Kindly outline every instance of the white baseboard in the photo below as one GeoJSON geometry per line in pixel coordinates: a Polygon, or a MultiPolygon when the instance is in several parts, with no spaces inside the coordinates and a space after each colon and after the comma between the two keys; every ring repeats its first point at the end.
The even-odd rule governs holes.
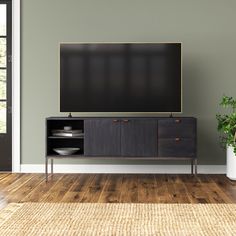
{"type": "MultiPolygon", "coordinates": [[[[89,164],[91,165],[82,164],[78,165],[78,164],[73,165],[61,164],[54,164],[54,173],[118,173],[127,173],[134,174],[138,173],[143,174],[185,174],[190,173],[190,165],[115,165],[107,164],[109,165],[101,164],[103,165],[95,164],[89,164]]],[[[226,165],[198,165],[198,174],[226,174],[226,165]]],[[[45,165],[41,164],[21,164],[21,173],[45,173],[45,165]]],[[[49,168],[50,171],[50,165],[49,168]]]]}

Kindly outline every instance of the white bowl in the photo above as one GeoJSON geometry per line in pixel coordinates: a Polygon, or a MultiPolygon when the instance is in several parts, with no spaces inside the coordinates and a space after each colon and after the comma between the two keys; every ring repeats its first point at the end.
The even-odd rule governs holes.
{"type": "Polygon", "coordinates": [[[64,126],[64,130],[67,131],[73,130],[72,129],[72,127],[70,126],[64,126]]]}
{"type": "Polygon", "coordinates": [[[53,150],[60,155],[71,155],[75,153],[81,149],[79,148],[54,148],[53,150]]]}

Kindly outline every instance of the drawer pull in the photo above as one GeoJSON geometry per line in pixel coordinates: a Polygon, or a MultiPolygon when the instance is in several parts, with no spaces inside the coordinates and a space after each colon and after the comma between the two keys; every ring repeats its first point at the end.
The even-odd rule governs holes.
{"type": "Polygon", "coordinates": [[[123,121],[124,123],[128,123],[130,121],[128,119],[124,119],[123,121]]]}
{"type": "Polygon", "coordinates": [[[175,119],[175,123],[181,123],[181,120],[179,119],[175,119]]]}
{"type": "Polygon", "coordinates": [[[118,121],[119,120],[115,119],[114,118],[113,123],[117,123],[118,121]]]}
{"type": "Polygon", "coordinates": [[[175,141],[178,142],[180,141],[180,138],[175,138],[175,141]]]}

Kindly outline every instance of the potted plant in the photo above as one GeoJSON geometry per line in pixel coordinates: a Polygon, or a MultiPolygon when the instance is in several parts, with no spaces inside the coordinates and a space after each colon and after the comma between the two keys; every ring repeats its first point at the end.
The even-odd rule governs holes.
{"type": "Polygon", "coordinates": [[[222,146],[223,147],[227,149],[226,168],[226,173],[227,177],[233,180],[236,180],[236,101],[233,97],[223,96],[222,101],[221,99],[220,105],[225,108],[228,108],[229,110],[227,114],[217,114],[216,116],[218,123],[218,131],[219,131],[223,134],[220,138],[220,142],[222,146]]]}

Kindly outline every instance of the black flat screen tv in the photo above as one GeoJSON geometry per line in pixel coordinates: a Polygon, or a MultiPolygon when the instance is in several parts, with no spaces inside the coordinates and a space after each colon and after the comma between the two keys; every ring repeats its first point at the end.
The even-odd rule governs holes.
{"type": "Polygon", "coordinates": [[[181,73],[182,69],[181,56],[181,43],[60,43],[60,112],[99,112],[110,113],[114,112],[125,113],[149,113],[182,112],[182,84],[181,73]]]}

